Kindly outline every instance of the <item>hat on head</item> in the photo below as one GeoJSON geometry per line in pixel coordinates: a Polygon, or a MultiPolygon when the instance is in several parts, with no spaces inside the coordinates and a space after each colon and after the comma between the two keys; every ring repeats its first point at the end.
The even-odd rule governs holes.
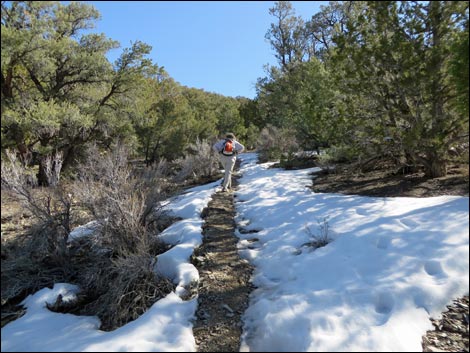
{"type": "Polygon", "coordinates": [[[235,137],[233,133],[226,133],[226,138],[233,139],[235,139],[235,137]]]}

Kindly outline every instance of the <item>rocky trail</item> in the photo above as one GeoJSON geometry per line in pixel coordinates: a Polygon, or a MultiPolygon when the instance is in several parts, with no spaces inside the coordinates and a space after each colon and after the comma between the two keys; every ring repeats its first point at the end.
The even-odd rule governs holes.
{"type": "MultiPolygon", "coordinates": [[[[203,228],[203,244],[194,252],[193,263],[198,269],[200,275],[198,293],[198,302],[197,319],[194,324],[193,331],[199,352],[238,352],[240,348],[240,339],[243,324],[241,318],[248,306],[249,297],[252,287],[250,280],[252,269],[248,262],[239,257],[236,244],[238,240],[234,233],[236,226],[234,220],[235,211],[234,206],[234,196],[233,192],[216,192],[202,215],[205,221],[203,228]]],[[[237,185],[235,179],[232,184],[237,185]]]]}

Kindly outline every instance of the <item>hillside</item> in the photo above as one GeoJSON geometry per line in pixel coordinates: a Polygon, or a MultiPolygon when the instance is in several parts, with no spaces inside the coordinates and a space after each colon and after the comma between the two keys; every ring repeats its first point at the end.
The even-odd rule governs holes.
{"type": "MultiPolygon", "coordinates": [[[[269,168],[273,163],[256,164],[256,154],[243,154],[238,190],[234,193],[237,246],[241,258],[247,260],[254,268],[250,282],[255,287],[250,297],[248,309],[240,316],[243,324],[240,345],[242,351],[335,351],[350,350],[373,351],[422,351],[422,336],[434,327],[430,319],[439,317],[453,299],[468,295],[468,214],[468,196],[441,196],[425,198],[395,197],[368,197],[330,193],[311,193],[312,169],[289,171],[269,168]]],[[[176,287],[175,291],[155,304],[140,318],[112,332],[98,332],[99,322],[94,317],[78,317],[48,312],[44,307],[44,300],[54,301],[58,293],[73,295],[75,289],[59,284],[53,290],[45,289],[27,300],[27,314],[2,329],[2,351],[65,348],[72,350],[196,351],[199,347],[192,329],[198,306],[197,297],[189,295],[196,282],[200,289],[207,284],[189,259],[203,243],[204,212],[220,182],[190,189],[184,194],[170,201],[168,207],[183,220],[172,225],[161,234],[161,238],[174,247],[158,257],[156,270],[171,279],[176,287]]],[[[230,310],[225,308],[220,312],[230,319],[230,310]]],[[[211,290],[224,292],[224,287],[214,287],[216,280],[211,290]]],[[[208,266],[208,259],[199,259],[208,266]]],[[[235,312],[240,308],[227,306],[235,312]]]]}

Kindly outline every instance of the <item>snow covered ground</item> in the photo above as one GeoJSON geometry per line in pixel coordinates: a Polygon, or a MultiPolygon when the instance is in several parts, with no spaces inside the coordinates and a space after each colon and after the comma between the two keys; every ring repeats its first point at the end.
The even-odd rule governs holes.
{"type": "MultiPolygon", "coordinates": [[[[310,185],[312,169],[289,171],[268,168],[270,163],[256,165],[256,155],[247,153],[239,156],[243,159],[239,189],[236,194],[237,222],[240,229],[259,231],[255,233],[238,232],[240,254],[255,266],[253,281],[257,288],[252,294],[249,309],[245,312],[241,351],[421,351],[421,336],[432,327],[428,317],[438,317],[450,300],[469,293],[469,197],[397,198],[379,198],[312,193],[306,186],[310,185]],[[320,225],[328,225],[329,245],[317,249],[304,245],[321,233],[320,225]]],[[[44,289],[27,298],[24,303],[28,309],[26,315],[2,328],[2,351],[196,351],[191,321],[194,317],[197,300],[182,301],[177,294],[182,293],[185,285],[198,278],[198,272],[189,262],[189,257],[202,240],[200,211],[206,206],[219,182],[188,190],[186,194],[170,202],[167,207],[183,218],[162,233],[162,239],[177,246],[159,257],[156,270],[170,277],[178,286],[176,292],[157,302],[140,318],[112,332],[98,331],[99,321],[96,317],[84,317],[48,312],[44,302],[54,302],[58,294],[73,296],[77,289],[69,284],[58,284],[52,289],[44,289]]]]}

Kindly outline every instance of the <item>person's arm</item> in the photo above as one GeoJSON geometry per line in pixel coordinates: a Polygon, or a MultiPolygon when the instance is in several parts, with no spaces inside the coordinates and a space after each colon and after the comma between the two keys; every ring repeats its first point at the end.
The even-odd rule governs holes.
{"type": "Polygon", "coordinates": [[[235,141],[235,149],[237,153],[241,153],[243,152],[245,148],[242,144],[237,141],[235,141]]]}
{"type": "Polygon", "coordinates": [[[213,150],[218,153],[220,153],[223,147],[223,144],[221,140],[220,140],[213,145],[213,150]]]}

